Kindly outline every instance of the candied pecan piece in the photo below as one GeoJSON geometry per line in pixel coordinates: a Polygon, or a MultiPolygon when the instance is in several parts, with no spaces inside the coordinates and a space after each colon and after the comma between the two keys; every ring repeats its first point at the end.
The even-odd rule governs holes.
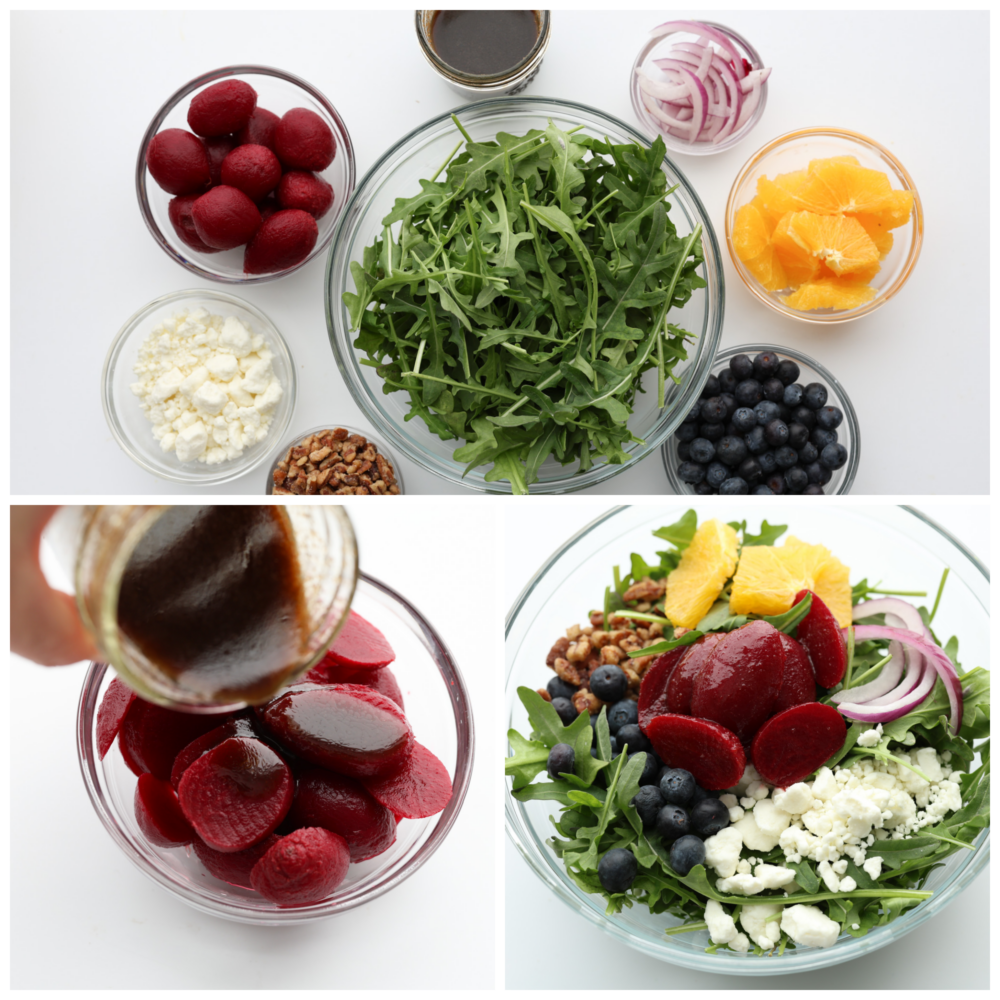
{"type": "Polygon", "coordinates": [[[582,673],[578,666],[559,656],[554,662],[554,670],[559,677],[574,687],[578,687],[585,682],[586,676],[582,673]]]}
{"type": "Polygon", "coordinates": [[[589,690],[583,689],[575,693],[571,699],[573,704],[577,709],[578,713],[582,713],[585,711],[592,715],[598,714],[601,708],[604,703],[599,699],[589,690]]]}
{"type": "Polygon", "coordinates": [[[567,637],[560,637],[553,645],[546,658],[546,666],[553,667],[557,657],[564,657],[569,647],[570,641],[567,637]]]}
{"type": "Polygon", "coordinates": [[[662,597],[665,591],[665,580],[655,581],[647,577],[630,586],[623,595],[623,600],[629,602],[637,600],[648,601],[654,601],[662,597]]]}
{"type": "Polygon", "coordinates": [[[608,664],[617,665],[625,655],[621,649],[617,646],[611,645],[605,645],[601,650],[601,664],[608,664]]]}

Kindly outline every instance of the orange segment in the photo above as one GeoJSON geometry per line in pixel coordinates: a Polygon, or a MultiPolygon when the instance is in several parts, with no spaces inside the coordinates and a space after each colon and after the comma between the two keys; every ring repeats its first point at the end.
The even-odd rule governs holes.
{"type": "Polygon", "coordinates": [[[882,258],[891,251],[894,240],[892,234],[884,223],[881,216],[869,214],[860,213],[854,216],[872,240],[882,258]]]}
{"type": "Polygon", "coordinates": [[[866,285],[853,283],[848,279],[834,277],[817,279],[803,284],[793,293],[781,299],[788,308],[801,311],[808,311],[825,308],[840,309],[852,309],[871,301],[876,297],[876,289],[866,285]]]}
{"type": "Polygon", "coordinates": [[[826,164],[833,162],[859,165],[857,158],[851,155],[845,155],[828,158],[812,160],[810,161],[806,173],[811,174],[826,164]]]}
{"type": "Polygon", "coordinates": [[[737,211],[732,232],[733,245],[739,258],[746,261],[756,257],[768,248],[770,232],[757,207],[752,202],[743,206],[737,211]]]}
{"type": "Polygon", "coordinates": [[[749,204],[753,205],[758,211],[764,224],[769,236],[773,231],[775,224],[775,220],[772,216],[766,209],[763,200],[759,194],[753,198],[749,204]]]}
{"type": "Polygon", "coordinates": [[[869,209],[870,214],[876,217],[881,225],[886,229],[897,228],[908,223],[913,204],[913,195],[911,191],[892,190],[878,203],[869,209]]]}
{"type": "Polygon", "coordinates": [[[744,261],[744,265],[753,277],[768,291],[777,291],[791,286],[783,266],[773,246],[769,244],[762,253],[748,261],[744,261]]]}
{"type": "Polygon", "coordinates": [[[789,233],[788,226],[795,213],[788,211],[776,225],[771,238],[777,255],[784,269],[791,287],[795,287],[818,276],[821,265],[819,259],[808,250],[802,247],[789,233]]]}
{"type": "Polygon", "coordinates": [[[878,250],[861,225],[851,217],[842,215],[826,216],[804,211],[794,213],[788,223],[788,235],[804,249],[823,260],[838,275],[859,270],[879,260],[878,250]]]}
{"type": "Polygon", "coordinates": [[[831,158],[810,163],[809,179],[799,193],[799,198],[807,209],[819,214],[830,215],[870,211],[891,196],[892,189],[886,174],[847,162],[842,158],[831,158]]]}
{"type": "Polygon", "coordinates": [[[683,553],[679,565],[668,575],[665,605],[665,613],[675,627],[694,628],[709,610],[736,567],[738,540],[735,530],[726,523],[713,519],[700,524],[690,545],[683,553]]]}
{"type": "Polygon", "coordinates": [[[807,207],[798,195],[809,181],[806,171],[797,171],[779,175],[772,181],[762,176],[757,180],[757,192],[765,211],[775,223],[787,212],[801,210],[807,207]]]}

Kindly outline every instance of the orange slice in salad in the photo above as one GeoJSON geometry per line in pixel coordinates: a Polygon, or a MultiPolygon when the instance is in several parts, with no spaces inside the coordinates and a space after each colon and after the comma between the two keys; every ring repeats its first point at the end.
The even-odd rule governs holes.
{"type": "Polygon", "coordinates": [[[789,308],[799,311],[808,311],[827,308],[842,310],[853,309],[873,300],[877,293],[875,289],[867,285],[854,283],[848,278],[835,278],[820,278],[803,284],[791,294],[782,298],[782,302],[789,308]]]}
{"type": "Polygon", "coordinates": [[[679,565],[668,575],[665,604],[665,613],[675,627],[694,628],[709,610],[736,567],[738,540],[735,530],[726,523],[713,519],[700,524],[690,544],[683,553],[679,565]]]}
{"type": "Polygon", "coordinates": [[[769,228],[757,206],[752,202],[743,206],[737,211],[732,231],[733,245],[738,257],[745,262],[756,257],[768,248],[770,236],[769,228]]]}
{"type": "Polygon", "coordinates": [[[762,175],[757,182],[757,194],[765,211],[775,223],[787,212],[801,210],[807,207],[800,197],[801,192],[809,181],[807,171],[801,170],[778,175],[772,181],[762,175]]]}
{"type": "Polygon", "coordinates": [[[813,212],[826,215],[847,214],[873,210],[892,194],[890,182],[884,173],[866,168],[839,157],[810,162],[807,182],[798,194],[805,208],[813,212]]]}
{"type": "Polygon", "coordinates": [[[775,250],[788,278],[789,285],[793,288],[818,276],[820,271],[820,260],[809,250],[803,247],[789,234],[789,224],[795,213],[789,211],[778,222],[771,237],[775,250]]]}
{"type": "Polygon", "coordinates": [[[877,248],[862,226],[853,218],[843,215],[826,216],[806,211],[793,213],[787,224],[788,234],[799,246],[821,259],[838,275],[861,270],[879,259],[877,248]]]}

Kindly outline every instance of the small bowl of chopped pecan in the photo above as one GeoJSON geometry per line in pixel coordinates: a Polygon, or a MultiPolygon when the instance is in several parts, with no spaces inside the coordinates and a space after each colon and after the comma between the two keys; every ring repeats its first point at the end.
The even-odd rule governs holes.
{"type": "Polygon", "coordinates": [[[279,449],[271,466],[266,485],[266,493],[270,495],[400,495],[405,491],[396,461],[382,442],[356,428],[331,423],[314,428],[298,435],[279,449]]]}

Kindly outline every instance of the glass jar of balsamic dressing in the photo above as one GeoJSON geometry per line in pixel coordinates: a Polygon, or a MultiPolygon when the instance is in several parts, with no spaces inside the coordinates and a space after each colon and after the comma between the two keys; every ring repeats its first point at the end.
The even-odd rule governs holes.
{"type": "Polygon", "coordinates": [[[416,33],[423,53],[432,67],[452,88],[468,100],[516,94],[524,90],[537,74],[548,46],[550,31],[550,12],[542,10],[496,11],[477,10],[429,11],[416,12],[416,33]]]}
{"type": "Polygon", "coordinates": [[[75,585],[78,608],[99,649],[125,682],[147,700],[192,712],[219,712],[265,701],[317,664],[347,617],[357,578],[357,548],[351,524],[342,507],[288,505],[104,505],[84,508],[75,530],[75,585]]]}

